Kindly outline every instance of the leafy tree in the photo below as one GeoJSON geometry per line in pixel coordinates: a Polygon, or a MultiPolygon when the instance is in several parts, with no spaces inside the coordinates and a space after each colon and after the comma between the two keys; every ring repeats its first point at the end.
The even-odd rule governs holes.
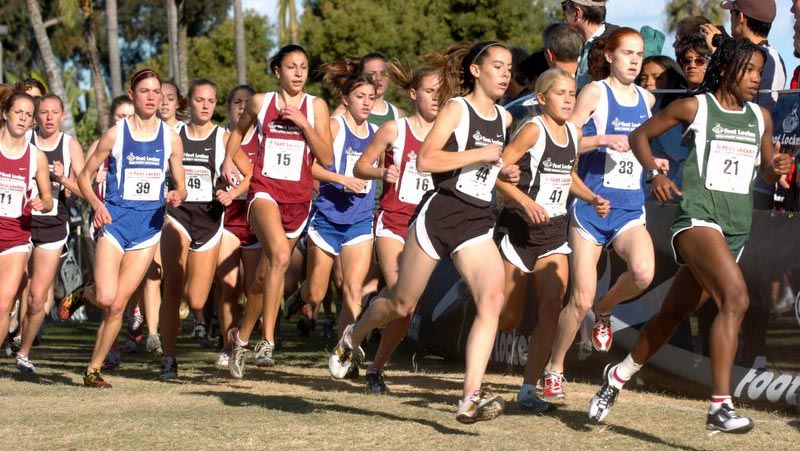
{"type": "Polygon", "coordinates": [[[720,6],[720,2],[716,0],[670,0],[665,8],[665,12],[667,16],[667,27],[669,32],[676,32],[677,24],[684,18],[690,16],[704,16],[710,20],[713,24],[721,24],[727,17],[724,11],[720,6]]]}

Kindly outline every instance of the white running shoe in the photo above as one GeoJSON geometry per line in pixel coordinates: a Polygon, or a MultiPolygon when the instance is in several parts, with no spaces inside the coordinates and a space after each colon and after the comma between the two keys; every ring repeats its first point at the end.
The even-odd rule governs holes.
{"type": "Polygon", "coordinates": [[[243,377],[244,370],[247,351],[247,345],[240,345],[238,337],[238,328],[232,328],[229,332],[229,342],[231,345],[231,353],[228,365],[229,371],[232,377],[239,379],[243,377]]]}
{"type": "Polygon", "coordinates": [[[592,331],[592,345],[595,350],[601,352],[608,352],[612,346],[613,336],[613,331],[611,327],[611,315],[605,315],[595,314],[596,319],[592,331]]]}
{"type": "Polygon", "coordinates": [[[274,361],[273,357],[274,345],[273,343],[266,340],[262,340],[257,343],[255,347],[255,363],[257,367],[270,367],[274,366],[274,361]]]}
{"type": "Polygon", "coordinates": [[[748,432],[753,428],[754,424],[750,418],[740,415],[733,406],[725,403],[715,412],[707,414],[707,421],[706,426],[708,430],[739,434],[748,432]]]}
{"type": "Polygon", "coordinates": [[[146,348],[149,353],[156,357],[160,357],[164,354],[159,334],[152,334],[147,336],[146,343],[146,348]]]}
{"type": "Polygon", "coordinates": [[[590,419],[598,423],[604,421],[616,401],[619,394],[620,390],[610,384],[609,379],[614,376],[609,373],[614,370],[614,365],[608,364],[605,368],[603,374],[603,384],[598,392],[594,395],[590,401],[588,413],[590,419]]]}
{"type": "Polygon", "coordinates": [[[33,363],[32,363],[27,355],[17,353],[16,358],[16,365],[17,369],[23,373],[29,374],[31,373],[35,373],[37,369],[33,363]]]}
{"type": "Polygon", "coordinates": [[[351,337],[354,324],[350,324],[345,328],[339,341],[331,353],[329,360],[329,371],[333,378],[337,379],[341,379],[345,378],[350,370],[351,366],[357,367],[364,359],[364,350],[359,346],[354,348],[351,343],[351,337]]]}
{"type": "Polygon", "coordinates": [[[215,366],[222,369],[227,369],[229,364],[230,356],[230,351],[226,350],[222,350],[219,355],[215,363],[215,366]]]}
{"type": "Polygon", "coordinates": [[[499,396],[495,396],[484,390],[477,390],[466,400],[459,400],[456,418],[459,422],[466,424],[471,424],[480,421],[486,421],[494,419],[501,415],[505,406],[505,400],[499,396]]]}

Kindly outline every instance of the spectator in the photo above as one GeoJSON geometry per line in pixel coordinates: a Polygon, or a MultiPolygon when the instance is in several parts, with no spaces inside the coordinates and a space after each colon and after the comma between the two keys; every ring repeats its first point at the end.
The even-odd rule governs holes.
{"type": "Polygon", "coordinates": [[[522,47],[515,46],[508,48],[512,55],[512,62],[511,79],[501,104],[505,105],[516,99],[526,95],[530,92],[529,85],[529,76],[523,64],[531,55],[529,51],[522,47]]]}
{"type": "Polygon", "coordinates": [[[606,0],[566,0],[561,2],[562,10],[567,23],[575,26],[581,31],[584,41],[578,60],[578,68],[576,74],[578,89],[592,80],[588,68],[588,55],[592,42],[597,38],[608,33],[619,27],[605,23],[606,11],[606,0]]]}
{"type": "Polygon", "coordinates": [[[691,89],[695,89],[702,83],[710,56],[709,50],[704,37],[698,34],[690,35],[679,41],[676,41],[675,51],[676,57],[687,83],[687,88],[691,89]]]}
{"type": "MultiPolygon", "coordinates": [[[[800,58],[800,0],[794,0],[790,11],[794,16],[794,34],[793,38],[794,52],[794,57],[800,58]]],[[[798,89],[798,81],[800,78],[800,65],[795,70],[790,85],[790,89],[798,89]]]]}

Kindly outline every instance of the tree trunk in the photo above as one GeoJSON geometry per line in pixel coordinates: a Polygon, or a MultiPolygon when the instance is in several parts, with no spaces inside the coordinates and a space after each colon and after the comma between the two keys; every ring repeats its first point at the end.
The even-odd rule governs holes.
{"type": "Polygon", "coordinates": [[[185,18],[185,1],[179,0],[176,3],[178,14],[177,13],[178,23],[178,77],[177,81],[181,92],[184,96],[188,94],[189,81],[188,74],[188,31],[187,22],[185,18]]]}
{"type": "Polygon", "coordinates": [[[168,33],[168,41],[169,71],[168,78],[174,81],[179,79],[178,58],[178,38],[177,15],[177,10],[175,0],[167,0],[167,11],[168,33]]]}
{"type": "Polygon", "coordinates": [[[117,10],[117,0],[106,0],[105,4],[106,8],[106,13],[109,53],[109,62],[112,92],[113,98],[123,94],[122,86],[121,67],[119,44],[118,15],[117,10]]]}
{"type": "Polygon", "coordinates": [[[234,0],[234,16],[235,38],[236,68],[238,85],[243,85],[247,83],[246,46],[245,38],[244,19],[242,9],[242,4],[241,0],[234,0]]]}
{"type": "Polygon", "coordinates": [[[84,16],[84,28],[83,33],[89,57],[91,69],[93,87],[98,111],[98,119],[101,133],[104,133],[108,128],[108,115],[104,114],[109,108],[105,82],[102,74],[99,54],[93,28],[93,16],[91,6],[83,10],[84,16]]]}
{"type": "MultiPolygon", "coordinates": [[[[34,32],[36,41],[41,53],[44,62],[50,88],[53,93],[66,100],[66,92],[62,81],[60,68],[52,49],[49,38],[44,27],[40,9],[37,0],[27,0],[27,4],[31,25],[34,32]]],[[[70,108],[65,108],[64,114],[65,116],[61,129],[74,137],[76,134],[74,120],[70,108]]]]}
{"type": "Polygon", "coordinates": [[[296,9],[296,5],[294,0],[289,0],[289,20],[288,27],[290,42],[293,44],[299,44],[299,28],[297,18],[296,9]]]}

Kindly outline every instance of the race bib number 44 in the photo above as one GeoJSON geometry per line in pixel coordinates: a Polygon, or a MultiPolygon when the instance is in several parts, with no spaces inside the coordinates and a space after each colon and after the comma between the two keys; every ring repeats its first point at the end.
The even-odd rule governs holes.
{"type": "Polygon", "coordinates": [[[540,186],[536,197],[535,202],[542,206],[550,217],[560,216],[566,213],[566,204],[572,182],[572,178],[571,174],[540,174],[540,186]]]}
{"type": "Polygon", "coordinates": [[[161,192],[161,186],[164,178],[164,174],[162,170],[157,168],[127,168],[124,173],[125,179],[123,187],[123,199],[133,201],[159,201],[161,192]]]}
{"type": "Polygon", "coordinates": [[[418,205],[425,193],[429,190],[433,188],[433,182],[430,173],[417,171],[415,160],[411,160],[406,163],[402,177],[400,181],[400,187],[398,197],[401,202],[418,205]]]}
{"type": "Polygon", "coordinates": [[[264,142],[264,160],[262,166],[262,175],[274,179],[292,181],[299,181],[301,177],[302,163],[305,156],[305,150],[306,144],[304,141],[294,140],[266,138],[264,142]]]}
{"type": "Polygon", "coordinates": [[[637,190],[641,188],[641,176],[642,168],[632,152],[621,152],[610,149],[606,149],[605,166],[603,182],[604,187],[615,189],[632,190],[637,190]]]}
{"type": "Polygon", "coordinates": [[[706,188],[710,190],[740,194],[748,194],[753,179],[756,160],[758,156],[758,146],[750,144],[736,143],[725,141],[712,140],[710,144],[706,172],[706,188]]]}
{"type": "Polygon", "coordinates": [[[492,191],[497,177],[502,166],[502,160],[497,165],[481,163],[467,166],[463,168],[457,180],[456,187],[458,191],[486,202],[491,202],[492,191]]]}
{"type": "Polygon", "coordinates": [[[26,185],[24,181],[11,179],[0,179],[0,217],[15,218],[22,216],[22,208],[26,189],[26,185]]]}
{"type": "Polygon", "coordinates": [[[187,191],[186,202],[210,202],[213,198],[213,191],[211,171],[209,168],[198,166],[184,166],[187,191]]]}

